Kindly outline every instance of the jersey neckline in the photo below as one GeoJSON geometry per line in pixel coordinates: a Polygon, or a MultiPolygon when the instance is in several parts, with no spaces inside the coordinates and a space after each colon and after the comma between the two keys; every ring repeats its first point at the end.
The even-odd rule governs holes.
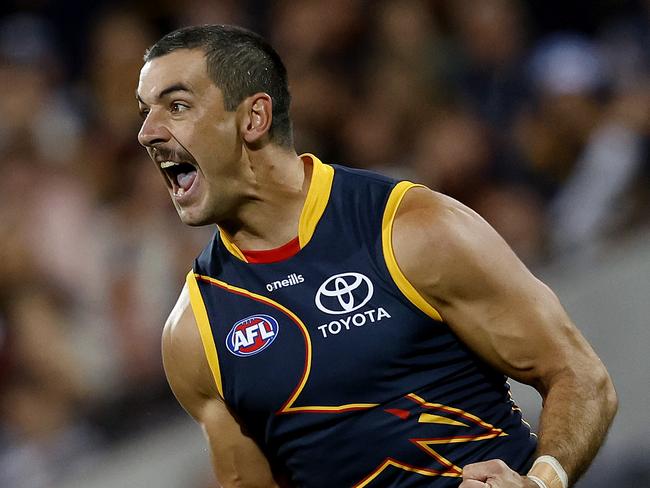
{"type": "Polygon", "coordinates": [[[288,259],[296,254],[309,243],[329,201],[334,175],[334,168],[321,162],[316,156],[310,153],[305,153],[299,156],[305,164],[312,164],[313,169],[309,187],[301,213],[299,223],[298,236],[278,248],[267,250],[243,251],[236,246],[228,234],[223,229],[218,228],[221,240],[228,251],[238,259],[247,263],[269,263],[281,261],[288,259]]]}
{"type": "Polygon", "coordinates": [[[248,263],[266,263],[279,262],[288,259],[298,253],[301,249],[299,239],[300,238],[296,237],[280,247],[268,250],[241,250],[241,252],[248,263]]]}

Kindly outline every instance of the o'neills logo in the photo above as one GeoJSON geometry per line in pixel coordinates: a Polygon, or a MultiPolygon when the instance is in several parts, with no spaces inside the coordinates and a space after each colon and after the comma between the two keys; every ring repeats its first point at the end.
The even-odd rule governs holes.
{"type": "Polygon", "coordinates": [[[305,281],[303,276],[300,274],[291,273],[293,274],[288,275],[285,279],[273,281],[273,282],[266,284],[266,289],[270,292],[282,288],[299,284],[305,281]]]}
{"type": "Polygon", "coordinates": [[[229,351],[233,354],[240,357],[244,357],[256,354],[264,350],[274,341],[278,334],[279,330],[279,326],[277,320],[268,315],[262,314],[257,314],[245,318],[235,323],[226,338],[226,345],[229,351]]]}

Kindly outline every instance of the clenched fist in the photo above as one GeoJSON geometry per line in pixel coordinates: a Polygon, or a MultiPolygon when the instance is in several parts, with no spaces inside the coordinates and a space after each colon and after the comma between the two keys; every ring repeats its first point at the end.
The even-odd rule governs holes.
{"type": "Polygon", "coordinates": [[[512,470],[501,460],[496,459],[467,465],[463,468],[463,481],[458,488],[540,488],[536,483],[512,470]]]}

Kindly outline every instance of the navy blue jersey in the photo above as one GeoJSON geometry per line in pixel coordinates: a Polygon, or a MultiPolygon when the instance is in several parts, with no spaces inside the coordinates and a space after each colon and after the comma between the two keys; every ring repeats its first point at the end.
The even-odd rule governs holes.
{"type": "Polygon", "coordinates": [[[464,464],[498,457],[520,473],[527,469],[537,442],[512,401],[505,377],[481,361],[457,339],[436,310],[421,297],[396,265],[391,242],[392,223],[401,199],[413,183],[398,182],[373,173],[324,164],[309,154],[302,158],[313,167],[313,177],[300,220],[297,253],[280,261],[253,263],[220,231],[200,255],[188,277],[191,301],[210,367],[225,402],[275,466],[283,466],[296,486],[319,487],[399,486],[458,487],[464,464]]]}

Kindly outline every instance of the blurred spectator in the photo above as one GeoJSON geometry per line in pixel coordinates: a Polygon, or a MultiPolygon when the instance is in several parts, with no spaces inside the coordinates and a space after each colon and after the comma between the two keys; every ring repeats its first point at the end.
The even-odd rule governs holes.
{"type": "Polygon", "coordinates": [[[140,149],[135,138],[140,122],[138,112],[134,108],[134,92],[142,62],[143,49],[154,41],[153,27],[132,10],[118,9],[109,10],[95,20],[87,52],[89,58],[86,90],[88,122],[83,143],[83,153],[79,156],[83,163],[78,166],[88,179],[86,184],[97,193],[93,196],[103,203],[117,199],[128,190],[129,178],[125,178],[130,170],[127,164],[140,149]]]}
{"type": "Polygon", "coordinates": [[[613,87],[620,93],[630,90],[635,91],[641,89],[647,90],[650,82],[650,52],[647,48],[650,43],[650,1],[642,0],[640,11],[613,16],[610,20],[606,18],[601,30],[601,37],[603,49],[603,55],[609,68],[609,74],[613,87]]]}
{"type": "Polygon", "coordinates": [[[269,39],[282,57],[287,68],[292,99],[292,113],[296,145],[299,150],[317,153],[325,159],[337,159],[337,130],[344,121],[353,100],[354,86],[348,81],[355,76],[363,21],[361,0],[338,0],[328,3],[315,0],[299,2],[282,1],[274,3],[270,14],[269,39]]]}
{"type": "Polygon", "coordinates": [[[60,86],[63,67],[58,64],[59,57],[52,34],[52,28],[46,20],[35,15],[17,13],[0,20],[0,81],[6,93],[0,101],[0,108],[4,116],[0,122],[0,146],[5,150],[23,142],[32,146],[39,157],[49,162],[60,164],[73,156],[78,146],[80,127],[80,121],[66,97],[64,87],[60,86]]]}
{"type": "Polygon", "coordinates": [[[23,287],[16,289],[2,300],[9,325],[7,334],[11,347],[9,358],[10,379],[3,384],[0,396],[0,484],[17,488],[43,486],[56,482],[59,476],[99,445],[99,434],[85,419],[89,406],[81,368],[68,336],[72,331],[64,329],[69,317],[70,306],[53,287],[40,283],[30,283],[23,287]]]}
{"type": "Polygon", "coordinates": [[[436,115],[426,124],[421,127],[413,153],[414,157],[413,166],[417,173],[417,179],[428,186],[471,205],[475,197],[485,185],[489,185],[490,168],[493,156],[485,124],[473,114],[460,110],[451,110],[436,115]]]}
{"type": "Polygon", "coordinates": [[[526,28],[528,21],[526,17],[523,3],[518,0],[486,0],[479,2],[469,0],[453,1],[448,2],[451,15],[453,36],[457,41],[458,54],[455,58],[455,80],[460,97],[478,112],[481,117],[492,126],[500,130],[507,131],[514,117],[529,94],[523,63],[527,50],[528,33],[526,28]]]}
{"type": "Polygon", "coordinates": [[[439,114],[421,128],[413,153],[414,157],[412,164],[417,181],[462,201],[477,211],[500,232],[522,259],[530,263],[538,262],[545,254],[544,217],[543,205],[536,192],[525,186],[507,181],[496,183],[495,174],[494,152],[490,142],[488,126],[474,115],[465,111],[455,110],[439,114]]]}
{"type": "Polygon", "coordinates": [[[221,0],[217,2],[209,0],[191,0],[183,2],[171,1],[165,2],[169,7],[170,13],[175,22],[181,25],[193,25],[213,23],[243,25],[249,25],[250,21],[244,6],[244,2],[240,0],[221,0]]]}
{"type": "Polygon", "coordinates": [[[550,201],[551,242],[557,251],[573,250],[579,246],[584,246],[602,236],[615,220],[622,219],[621,208],[630,186],[641,170],[644,159],[644,120],[649,107],[647,99],[635,97],[636,107],[626,101],[630,95],[613,94],[603,97],[604,90],[611,87],[604,61],[595,43],[576,35],[557,35],[541,42],[533,55],[531,64],[532,80],[538,92],[539,118],[534,123],[535,127],[521,143],[525,147],[542,150],[530,153],[536,169],[554,181],[557,188],[550,201]]]}

